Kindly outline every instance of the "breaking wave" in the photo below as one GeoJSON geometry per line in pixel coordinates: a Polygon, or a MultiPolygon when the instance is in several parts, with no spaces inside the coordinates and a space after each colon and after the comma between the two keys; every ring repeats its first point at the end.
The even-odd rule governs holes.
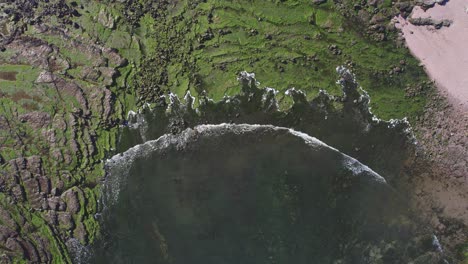
{"type": "Polygon", "coordinates": [[[320,89],[315,99],[309,101],[301,90],[290,88],[284,93],[294,101],[289,109],[280,110],[277,90],[267,87],[261,89],[253,73],[241,72],[238,78],[242,89],[239,95],[225,97],[218,102],[200,94],[196,100],[188,91],[182,102],[174,93],[162,98],[154,106],[146,105],[136,113],[130,112],[120,142],[119,153],[105,162],[107,175],[103,185],[102,198],[104,236],[93,252],[95,263],[143,263],[147,262],[170,263],[377,263],[383,259],[395,258],[392,263],[405,263],[414,256],[394,256],[396,252],[405,252],[407,247],[415,248],[414,257],[427,252],[418,245],[420,230],[412,219],[405,202],[387,182],[400,172],[409,146],[414,146],[415,141],[409,123],[405,120],[382,121],[372,114],[369,107],[370,97],[357,83],[353,74],[344,67],[337,67],[343,94],[335,97],[320,89]],[[360,162],[370,165],[377,173],[360,162]]]}
{"type": "Polygon", "coordinates": [[[316,263],[331,263],[337,260],[347,264],[350,259],[368,260],[371,245],[378,244],[383,250],[389,247],[387,243],[404,243],[414,232],[406,226],[409,221],[404,203],[383,177],[353,158],[309,135],[288,128],[269,125],[223,123],[212,125],[199,125],[176,134],[166,134],[157,139],[135,146],[120,154],[114,156],[106,161],[107,176],[103,191],[105,243],[98,246],[94,255],[97,263],[124,263],[133,262],[144,263],[155,260],[159,263],[256,263],[267,263],[270,257],[294,263],[304,263],[306,259],[316,263]],[[404,227],[406,231],[402,233],[393,230],[404,227]],[[260,241],[256,236],[265,236],[260,241]],[[214,257],[211,252],[217,252],[214,257]]]}
{"type": "Polygon", "coordinates": [[[287,128],[269,125],[231,124],[224,123],[213,125],[199,125],[192,129],[190,128],[179,134],[166,134],[155,140],[148,141],[142,144],[134,146],[123,153],[119,153],[106,161],[107,175],[104,185],[103,199],[105,207],[109,207],[117,202],[121,188],[125,185],[129,173],[135,160],[139,158],[146,158],[150,155],[156,152],[160,152],[170,147],[174,147],[180,151],[196,140],[201,137],[220,137],[226,133],[230,133],[241,136],[250,133],[263,133],[274,132],[284,134],[288,134],[303,140],[306,145],[314,149],[326,149],[338,153],[341,157],[341,165],[346,169],[350,171],[356,176],[366,173],[366,177],[371,177],[379,182],[385,182],[384,178],[373,171],[353,158],[340,152],[336,149],[329,146],[317,139],[304,133],[287,128]]]}

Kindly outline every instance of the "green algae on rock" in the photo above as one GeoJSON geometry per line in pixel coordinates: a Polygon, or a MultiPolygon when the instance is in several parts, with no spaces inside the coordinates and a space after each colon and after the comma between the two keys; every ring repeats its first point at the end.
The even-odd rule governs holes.
{"type": "MultiPolygon", "coordinates": [[[[169,3],[165,1],[92,1],[70,0],[33,1],[21,0],[1,4],[0,72],[17,72],[15,81],[0,79],[0,185],[2,192],[2,207],[11,212],[11,217],[1,214],[2,223],[11,218],[18,225],[12,225],[3,234],[0,246],[8,249],[1,260],[17,262],[36,261],[63,263],[71,262],[69,248],[82,248],[99,237],[100,227],[94,215],[99,211],[100,181],[104,175],[103,159],[116,147],[120,124],[128,111],[148,103],[154,106],[160,103],[159,96],[172,92],[182,97],[188,90],[199,99],[213,98],[217,100],[242,92],[234,78],[242,70],[255,71],[265,86],[276,87],[279,107],[287,110],[294,101],[284,93],[293,87],[304,90],[309,101],[322,89],[336,95],[340,95],[340,87],[335,84],[335,66],[345,64],[352,66],[362,84],[374,99],[371,103],[375,113],[385,119],[417,116],[425,102],[424,91],[407,96],[406,87],[425,87],[422,71],[404,49],[398,48],[390,41],[374,42],[361,34],[356,23],[344,16],[341,4],[329,2],[317,5],[307,1],[179,1],[169,3]],[[41,164],[41,172],[29,164],[41,164]]],[[[374,5],[389,5],[377,1],[374,5]]]]}

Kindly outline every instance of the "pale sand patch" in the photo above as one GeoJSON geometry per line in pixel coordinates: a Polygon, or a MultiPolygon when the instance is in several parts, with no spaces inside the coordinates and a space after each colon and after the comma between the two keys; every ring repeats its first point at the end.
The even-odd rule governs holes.
{"type": "Polygon", "coordinates": [[[436,83],[438,87],[448,93],[449,99],[453,102],[455,106],[459,105],[466,110],[468,109],[468,4],[468,0],[450,0],[444,5],[436,5],[425,12],[419,6],[415,7],[411,16],[412,18],[423,17],[431,17],[435,19],[448,19],[454,21],[450,27],[443,27],[437,31],[433,26],[416,26],[411,24],[401,17],[398,17],[396,27],[401,30],[406,40],[406,44],[413,54],[416,57],[422,62],[428,74],[436,83]]]}

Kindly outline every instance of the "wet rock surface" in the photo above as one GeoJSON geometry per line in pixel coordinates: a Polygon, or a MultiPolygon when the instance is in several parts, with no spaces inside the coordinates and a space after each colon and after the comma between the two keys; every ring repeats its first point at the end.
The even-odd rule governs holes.
{"type": "MultiPolygon", "coordinates": [[[[98,207],[96,189],[103,174],[101,161],[115,144],[118,124],[126,125],[126,112],[134,105],[146,106],[147,102],[162,106],[175,103],[159,98],[173,87],[173,62],[182,63],[181,73],[189,75],[189,85],[201,94],[207,80],[194,73],[200,70],[191,56],[197,52],[214,49],[213,43],[225,37],[239,36],[235,27],[217,28],[219,10],[202,10],[180,30],[172,23],[166,23],[165,17],[178,2],[158,1],[147,2],[135,1],[33,1],[19,0],[0,3],[0,62],[8,67],[15,67],[17,86],[4,89],[6,82],[1,82],[0,96],[2,103],[0,121],[0,248],[8,248],[7,254],[0,254],[0,262],[10,263],[22,259],[28,262],[46,263],[50,262],[71,263],[69,251],[85,252],[84,245],[93,242],[100,229],[95,218],[98,207]],[[206,20],[211,29],[196,34],[197,46],[193,47],[182,36],[189,35],[191,26],[198,27],[206,20]],[[111,8],[118,2],[125,8],[120,13],[111,8]],[[157,46],[154,57],[141,55],[157,46]],[[157,27],[158,34],[143,29],[157,27]],[[160,46],[151,42],[150,38],[158,38],[160,46]],[[146,24],[150,16],[155,21],[154,25],[146,24]],[[186,48],[191,52],[180,52],[186,48]]],[[[202,108],[217,111],[203,111],[204,115],[201,119],[195,118],[189,100],[177,106],[188,111],[174,110],[169,117],[155,116],[161,126],[148,126],[151,132],[142,132],[143,137],[135,136],[133,143],[165,133],[179,134],[187,128],[203,122],[220,122],[247,123],[260,120],[299,129],[321,137],[385,173],[393,183],[396,174],[392,166],[399,163],[403,157],[392,156],[387,165],[379,163],[379,157],[400,147],[402,143],[399,138],[407,126],[400,123],[374,123],[367,111],[368,99],[349,90],[347,95],[330,96],[325,92],[318,93],[318,97],[311,101],[299,90],[289,90],[295,105],[287,114],[277,112],[278,102],[274,100],[274,89],[267,94],[253,93],[244,88],[244,95],[231,99],[236,103],[230,104],[225,100],[216,107],[208,97],[200,96],[202,108]],[[391,143],[382,147],[375,135],[386,133],[388,126],[395,126],[399,132],[390,132],[391,143]],[[356,137],[351,140],[341,140],[342,136],[356,137]],[[377,155],[365,154],[375,148],[377,155]],[[359,131],[372,127],[368,134],[359,131]],[[368,146],[362,143],[370,139],[368,146]],[[256,103],[264,108],[258,110],[256,103]]],[[[378,41],[392,37],[392,28],[386,24],[396,11],[405,16],[411,12],[414,2],[395,2],[390,8],[386,1],[335,1],[338,9],[349,19],[351,28],[358,27],[360,32],[378,41]]],[[[303,58],[278,58],[278,74],[286,74],[292,65],[302,65],[316,72],[324,71],[327,61],[327,54],[305,54],[303,58]]],[[[265,32],[260,28],[246,27],[244,31],[251,41],[262,37],[274,46],[285,37],[272,32],[265,32]]],[[[304,39],[312,43],[326,36],[346,32],[349,28],[336,29],[331,20],[320,25],[328,34],[305,35],[304,39]]],[[[455,220],[439,217],[433,221],[442,234],[454,233],[455,220]]],[[[346,44],[332,44],[329,50],[323,49],[333,57],[347,59],[346,44]]],[[[365,249],[375,258],[380,255],[391,258],[392,246],[382,245],[375,249],[365,249]]],[[[212,66],[227,73],[235,67],[227,61],[217,62],[215,57],[212,66]]],[[[327,10],[335,3],[328,1],[310,1],[310,5],[327,10]]],[[[391,67],[392,75],[402,75],[411,65],[391,67]]],[[[308,27],[318,27],[317,14],[309,16],[308,27]]],[[[259,24],[272,24],[276,23],[265,17],[254,17],[259,24]]],[[[203,1],[191,1],[186,11],[204,5],[203,1]]],[[[459,171],[464,165],[459,162],[446,165],[459,171]]],[[[174,23],[190,16],[188,12],[174,18],[174,23]]],[[[255,58],[238,70],[255,65],[259,58],[255,58]]],[[[420,92],[412,88],[407,91],[413,97],[420,92]]],[[[244,54],[238,53],[234,61],[243,61],[244,54]]],[[[453,150],[457,157],[464,153],[454,146],[453,150]]],[[[223,46],[223,41],[214,45],[223,46]]],[[[423,198],[425,191],[419,192],[423,198]]]]}

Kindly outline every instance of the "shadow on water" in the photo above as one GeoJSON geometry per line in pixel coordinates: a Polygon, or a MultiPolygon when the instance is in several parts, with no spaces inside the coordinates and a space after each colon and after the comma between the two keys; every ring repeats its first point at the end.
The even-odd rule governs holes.
{"type": "Polygon", "coordinates": [[[252,74],[242,73],[239,78],[242,91],[238,96],[227,97],[219,102],[214,102],[208,98],[201,96],[199,106],[196,110],[191,107],[194,98],[186,96],[184,102],[180,102],[177,97],[171,95],[169,103],[162,97],[158,107],[143,112],[145,123],[140,124],[140,129],[124,128],[121,143],[117,152],[123,152],[130,147],[148,140],[156,139],[167,133],[177,133],[187,128],[202,124],[217,124],[225,122],[240,124],[270,124],[276,126],[287,127],[311,135],[368,165],[391,182],[394,177],[401,171],[404,162],[412,151],[414,141],[410,133],[410,124],[404,120],[394,120],[388,121],[378,120],[369,110],[369,98],[365,92],[361,90],[353,75],[346,68],[339,68],[340,82],[344,92],[342,96],[330,96],[324,91],[320,91],[312,101],[307,101],[305,94],[299,90],[290,89],[287,94],[294,100],[291,109],[279,112],[274,89],[260,89],[259,84],[252,74]]]}
{"type": "MultiPolygon", "coordinates": [[[[384,247],[400,247],[415,234],[415,226],[408,218],[403,201],[381,177],[355,160],[312,138],[287,129],[268,126],[236,125],[221,124],[213,126],[202,126],[187,130],[177,135],[166,136],[114,158],[108,164],[111,177],[122,177],[122,184],[116,188],[120,195],[112,212],[106,219],[109,232],[108,243],[96,251],[96,263],[329,263],[341,259],[355,263],[362,263],[367,247],[384,243],[384,247]]],[[[395,258],[389,251],[383,253],[388,258],[395,258]]]]}
{"type": "Polygon", "coordinates": [[[368,111],[369,98],[360,90],[352,74],[344,68],[339,68],[340,80],[344,93],[342,97],[331,97],[323,91],[309,103],[303,93],[292,89],[288,92],[295,102],[288,111],[278,111],[274,89],[259,89],[254,76],[244,72],[239,79],[242,86],[242,93],[216,103],[201,96],[198,110],[192,108],[193,98],[187,95],[183,104],[176,96],[171,96],[168,105],[162,97],[159,107],[132,117],[131,127],[124,128],[118,154],[107,162],[108,174],[103,195],[103,238],[95,244],[93,263],[405,263],[419,257],[437,253],[437,239],[418,226],[414,216],[410,215],[405,199],[399,195],[380,176],[352,158],[304,134],[280,127],[288,127],[311,135],[369,165],[390,181],[399,174],[412,144],[407,121],[379,121],[368,111]],[[202,124],[218,124],[224,122],[233,123],[204,127],[202,124]],[[268,126],[250,125],[246,124],[263,124],[268,126]]]}

